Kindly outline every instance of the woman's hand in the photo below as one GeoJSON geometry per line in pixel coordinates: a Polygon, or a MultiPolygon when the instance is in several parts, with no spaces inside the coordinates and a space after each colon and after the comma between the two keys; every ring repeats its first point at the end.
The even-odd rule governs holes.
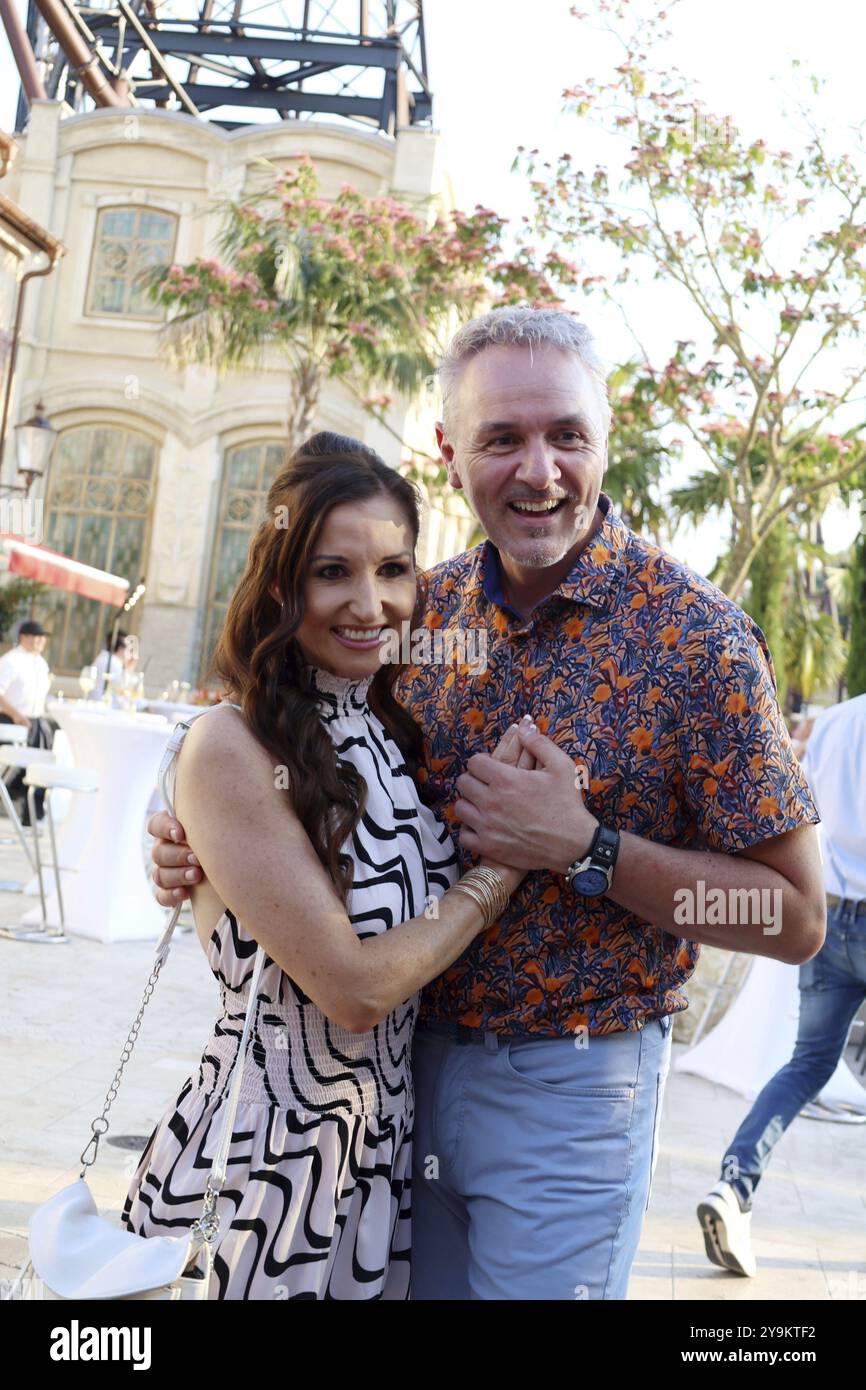
{"type": "Polygon", "coordinates": [[[148,832],[155,840],[150,853],[155,867],[152,871],[152,878],[156,886],[156,898],[162,907],[173,908],[180,902],[191,897],[193,885],[204,880],[204,875],[197,858],[186,841],[186,833],[182,825],[165,810],[152,815],[147,825],[148,832]]]}
{"type": "Polygon", "coordinates": [[[477,754],[470,758],[465,772],[456,781],[458,796],[453,809],[462,824],[459,837],[462,845],[471,854],[488,856],[497,862],[564,875],[571,861],[585,854],[600,822],[585,804],[583,793],[586,764],[573,759],[549,738],[527,725],[519,728],[518,737],[523,748],[536,759],[531,778],[521,769],[506,765],[489,754],[477,754]]]}
{"type": "MultiPolygon", "coordinates": [[[[494,759],[522,769],[530,770],[536,768],[536,759],[523,747],[519,737],[517,724],[513,724],[505,733],[491,755],[494,759]]],[[[479,861],[481,866],[495,870],[502,878],[509,893],[513,893],[525,877],[526,871],[501,864],[483,856],[479,861]]],[[[529,728],[529,719],[524,722],[529,728]]]]}
{"type": "MultiPolygon", "coordinates": [[[[528,749],[524,748],[518,734],[519,726],[515,723],[508,728],[491,755],[494,759],[522,769],[535,769],[536,761],[528,749]]],[[[527,729],[531,727],[531,723],[527,715],[523,722],[527,729]]]]}

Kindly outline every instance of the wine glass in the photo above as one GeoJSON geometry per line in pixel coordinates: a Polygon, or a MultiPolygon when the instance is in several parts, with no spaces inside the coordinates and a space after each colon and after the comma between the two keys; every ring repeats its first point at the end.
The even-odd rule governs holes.
{"type": "Polygon", "coordinates": [[[134,712],[136,708],[135,699],[137,676],[135,672],[129,669],[124,669],[120,677],[120,683],[122,694],[123,705],[127,712],[134,712]]]}
{"type": "Polygon", "coordinates": [[[92,664],[82,668],[79,679],[79,684],[85,699],[87,699],[95,688],[98,680],[98,670],[96,665],[92,664]]]}

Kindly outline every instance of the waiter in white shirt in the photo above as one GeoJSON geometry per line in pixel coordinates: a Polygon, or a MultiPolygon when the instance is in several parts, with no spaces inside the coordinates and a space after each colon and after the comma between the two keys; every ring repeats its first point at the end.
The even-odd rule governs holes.
{"type": "Polygon", "coordinates": [[[751,1245],[752,1199],[779,1139],[804,1106],[815,1099],[832,1076],[845,1049],[850,1027],[866,996],[866,692],[817,714],[801,762],[822,819],[820,833],[827,906],[826,942],[817,955],[799,968],[800,1005],[797,1041],[792,1057],[764,1086],[727,1149],[722,1162],[722,1179],[697,1207],[708,1256],[713,1263],[740,1275],[754,1276],[757,1268],[751,1245]]]}
{"type": "MultiPolygon", "coordinates": [[[[50,683],[50,668],[43,655],[49,634],[37,621],[27,620],[20,625],[17,645],[0,658],[0,723],[14,723],[28,729],[27,744],[33,747],[51,748],[57,725],[45,715],[45,705],[50,683]]],[[[17,808],[23,823],[29,824],[23,768],[7,784],[12,800],[18,802],[17,808]]],[[[43,813],[44,791],[40,788],[36,793],[36,808],[40,820],[43,813]]]]}

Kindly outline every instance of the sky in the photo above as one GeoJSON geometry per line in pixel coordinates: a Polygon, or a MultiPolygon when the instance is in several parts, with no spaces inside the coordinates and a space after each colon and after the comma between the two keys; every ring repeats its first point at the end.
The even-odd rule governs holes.
{"type": "MultiPolygon", "coordinates": [[[[425,17],[429,74],[434,96],[434,124],[440,132],[458,206],[468,209],[481,202],[516,222],[533,211],[526,178],[510,169],[518,146],[533,147],[554,158],[568,149],[588,168],[602,155],[587,127],[563,111],[562,91],[593,72],[603,76],[617,60],[615,43],[572,19],[566,0],[426,0],[425,17]]],[[[827,82],[817,103],[821,119],[839,133],[863,120],[862,54],[866,45],[866,13],[859,0],[800,0],[727,0],[723,6],[704,0],[684,0],[670,11],[672,34],[665,61],[696,79],[706,107],[720,114],[730,113],[743,135],[761,135],[772,146],[797,149],[801,137],[787,110],[793,88],[788,64],[794,57],[827,82]]],[[[634,354],[634,345],[622,318],[627,313],[652,355],[664,362],[674,339],[692,336],[695,324],[680,316],[672,323],[670,296],[652,287],[638,291],[625,287],[621,314],[591,297],[579,307],[596,336],[602,356],[612,364],[634,354]]],[[[697,534],[678,535],[677,553],[706,573],[724,539],[712,524],[697,534]]],[[[0,125],[9,131],[13,124],[18,80],[5,35],[0,31],[0,125]]],[[[857,529],[853,516],[829,518],[826,541],[831,547],[846,545],[857,529]]],[[[581,0],[580,9],[594,12],[597,0],[581,0]]],[[[701,460],[694,460],[684,468],[686,476],[701,460]]],[[[15,0],[23,14],[25,0],[15,0]]]]}

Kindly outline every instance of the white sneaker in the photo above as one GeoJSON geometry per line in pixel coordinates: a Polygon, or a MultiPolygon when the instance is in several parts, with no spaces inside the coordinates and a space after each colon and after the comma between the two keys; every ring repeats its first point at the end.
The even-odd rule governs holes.
{"type": "Polygon", "coordinates": [[[751,1211],[743,1213],[732,1185],[722,1180],[698,1205],[697,1214],[703,1231],[706,1253],[712,1263],[741,1275],[752,1277],[756,1275],[757,1268],[751,1245],[751,1211]]]}

